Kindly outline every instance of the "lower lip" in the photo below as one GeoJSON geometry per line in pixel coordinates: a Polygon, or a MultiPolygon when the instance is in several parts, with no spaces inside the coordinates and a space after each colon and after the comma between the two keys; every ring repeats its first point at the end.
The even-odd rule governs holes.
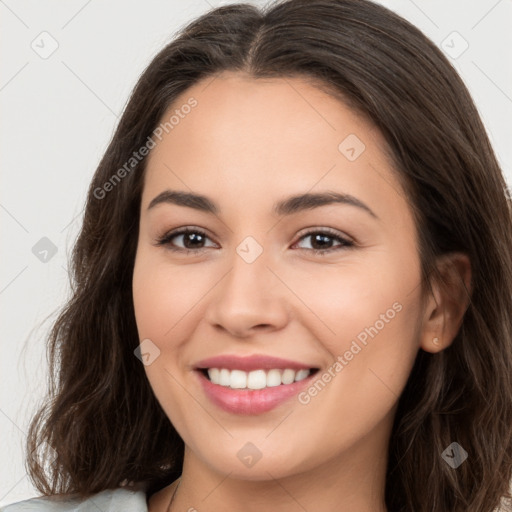
{"type": "Polygon", "coordinates": [[[205,393],[212,402],[227,412],[243,415],[251,415],[260,414],[271,410],[298,394],[301,390],[309,385],[316,372],[311,374],[306,379],[289,384],[255,390],[245,389],[235,389],[219,385],[212,383],[201,371],[196,370],[205,393]]]}

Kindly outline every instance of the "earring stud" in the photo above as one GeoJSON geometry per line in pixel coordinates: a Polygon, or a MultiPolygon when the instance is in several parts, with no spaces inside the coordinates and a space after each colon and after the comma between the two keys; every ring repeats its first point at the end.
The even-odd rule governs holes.
{"type": "Polygon", "coordinates": [[[440,342],[438,337],[434,337],[433,340],[432,340],[435,345],[439,345],[440,343],[440,342]]]}

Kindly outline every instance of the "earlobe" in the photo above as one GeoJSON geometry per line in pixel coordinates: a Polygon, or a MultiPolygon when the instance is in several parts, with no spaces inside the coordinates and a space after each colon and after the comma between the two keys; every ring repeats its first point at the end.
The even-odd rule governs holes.
{"type": "Polygon", "coordinates": [[[422,330],[420,347],[427,352],[436,353],[451,345],[459,330],[465,313],[470,304],[471,296],[471,264],[468,256],[463,253],[452,253],[441,256],[437,261],[436,268],[436,275],[431,278],[431,293],[426,303],[422,330]]]}

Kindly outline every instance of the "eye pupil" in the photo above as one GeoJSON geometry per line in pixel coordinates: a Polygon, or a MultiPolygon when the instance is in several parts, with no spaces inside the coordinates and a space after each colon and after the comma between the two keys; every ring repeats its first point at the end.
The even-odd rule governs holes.
{"type": "Polygon", "coordinates": [[[185,247],[190,248],[194,248],[198,246],[193,244],[194,240],[195,241],[200,243],[205,241],[201,239],[204,237],[200,234],[192,232],[190,232],[184,234],[184,243],[185,247]],[[189,236],[192,243],[193,243],[192,247],[187,247],[189,239],[189,236]]]}
{"type": "Polygon", "coordinates": [[[313,242],[312,246],[316,248],[315,246],[318,242],[320,239],[320,244],[318,248],[320,249],[322,249],[328,246],[332,241],[331,237],[329,236],[324,235],[320,234],[317,234],[312,237],[313,241],[313,242]]]}

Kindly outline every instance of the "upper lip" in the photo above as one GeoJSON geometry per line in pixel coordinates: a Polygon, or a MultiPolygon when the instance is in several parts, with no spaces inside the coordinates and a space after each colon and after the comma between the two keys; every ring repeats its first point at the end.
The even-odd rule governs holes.
{"type": "Polygon", "coordinates": [[[195,369],[222,368],[233,370],[238,369],[238,370],[249,371],[260,369],[293,369],[297,370],[314,368],[314,366],[291,360],[271,356],[261,355],[254,355],[242,357],[234,355],[221,355],[209,358],[200,361],[195,364],[195,369]]]}

